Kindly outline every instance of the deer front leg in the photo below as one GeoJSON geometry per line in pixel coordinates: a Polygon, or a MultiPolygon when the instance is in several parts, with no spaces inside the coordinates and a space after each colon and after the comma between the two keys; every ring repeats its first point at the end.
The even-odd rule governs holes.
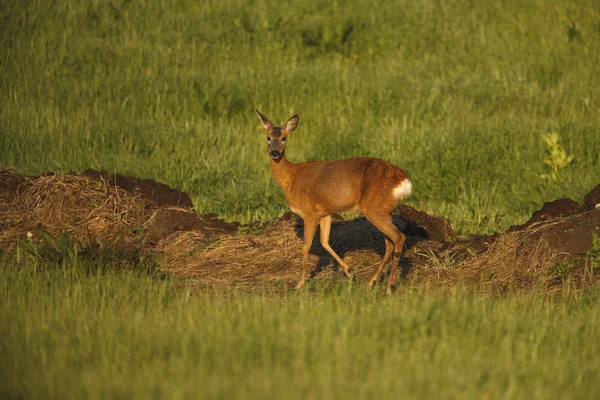
{"type": "Polygon", "coordinates": [[[304,283],[306,279],[307,271],[308,256],[314,236],[318,222],[318,218],[304,218],[304,241],[302,251],[303,255],[301,267],[300,277],[298,282],[294,288],[299,289],[304,283]]]}

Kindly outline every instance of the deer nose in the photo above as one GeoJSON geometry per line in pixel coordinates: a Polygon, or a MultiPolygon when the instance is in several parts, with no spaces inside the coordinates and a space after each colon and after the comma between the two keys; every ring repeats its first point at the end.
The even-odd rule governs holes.
{"type": "Polygon", "coordinates": [[[271,154],[270,152],[271,157],[276,158],[278,158],[280,154],[279,151],[271,151],[271,154]]]}

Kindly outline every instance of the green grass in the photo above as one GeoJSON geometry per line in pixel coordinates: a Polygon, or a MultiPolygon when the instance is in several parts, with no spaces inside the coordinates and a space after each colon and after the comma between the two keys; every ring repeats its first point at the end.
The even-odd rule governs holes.
{"type": "Polygon", "coordinates": [[[442,296],[409,291],[390,298],[361,286],[348,287],[344,282],[322,282],[312,292],[290,293],[282,297],[215,291],[193,292],[169,280],[128,270],[116,270],[107,265],[91,274],[83,261],[67,260],[57,264],[13,263],[5,260],[0,266],[0,366],[0,397],[5,398],[231,398],[490,398],[539,399],[592,398],[599,388],[600,326],[597,291],[575,298],[554,298],[539,294],[512,294],[501,297],[475,296],[460,291],[442,296]]]}
{"type": "Polygon", "coordinates": [[[522,221],[543,202],[565,195],[580,200],[598,181],[600,174],[600,7],[595,0],[564,1],[440,1],[328,2],[224,1],[132,2],[127,0],[58,2],[34,0],[26,2],[7,0],[0,7],[0,164],[28,174],[77,171],[93,168],[156,179],[190,193],[198,210],[245,222],[266,219],[282,214],[287,204],[270,175],[264,137],[253,109],[257,107],[275,122],[282,122],[297,112],[301,117],[300,127],[289,140],[288,155],[293,162],[363,155],[385,158],[406,169],[415,183],[411,204],[447,216],[460,232],[491,232],[522,221]],[[574,155],[574,162],[562,171],[560,181],[549,184],[539,176],[549,172],[544,162],[548,155],[543,135],[557,131],[567,154],[574,155]]]}

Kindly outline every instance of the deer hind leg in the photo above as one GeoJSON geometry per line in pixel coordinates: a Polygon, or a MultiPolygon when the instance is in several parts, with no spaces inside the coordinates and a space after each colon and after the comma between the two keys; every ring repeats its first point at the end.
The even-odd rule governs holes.
{"type": "Polygon", "coordinates": [[[392,258],[392,263],[393,261],[394,245],[392,241],[386,236],[385,237],[386,251],[379,265],[374,273],[369,280],[368,286],[370,287],[378,280],[381,273],[386,263],[392,258]]]}
{"type": "Polygon", "coordinates": [[[352,272],[350,268],[335,252],[329,245],[329,240],[331,224],[331,215],[327,215],[320,219],[320,240],[321,244],[326,251],[336,260],[343,270],[344,274],[348,277],[351,276],[352,272]]]}
{"type": "Polygon", "coordinates": [[[397,265],[400,259],[405,240],[405,236],[393,225],[390,214],[370,214],[365,213],[365,215],[369,221],[386,236],[386,253],[383,258],[381,263],[376,271],[375,275],[371,278],[370,282],[375,282],[384,266],[390,258],[392,246],[387,244],[387,240],[390,240],[393,244],[393,249],[392,264],[386,289],[386,293],[391,294],[392,286],[395,282],[397,273],[397,265]],[[398,260],[393,260],[396,256],[398,260]]]}
{"type": "Polygon", "coordinates": [[[317,218],[304,218],[304,241],[302,251],[303,256],[302,260],[300,276],[299,280],[294,288],[299,289],[303,285],[306,279],[307,272],[307,268],[308,256],[314,236],[319,219],[317,218]]]}
{"type": "Polygon", "coordinates": [[[392,259],[392,264],[388,281],[386,289],[386,294],[392,294],[392,288],[397,278],[397,273],[398,265],[401,259],[403,248],[405,240],[405,235],[398,231],[400,238],[399,242],[394,243],[394,256],[392,259]],[[397,260],[394,259],[397,257],[397,260]]]}

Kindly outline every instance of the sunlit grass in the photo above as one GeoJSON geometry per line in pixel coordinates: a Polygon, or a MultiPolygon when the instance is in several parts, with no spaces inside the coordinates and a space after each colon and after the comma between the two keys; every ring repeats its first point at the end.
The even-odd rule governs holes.
{"type": "Polygon", "coordinates": [[[287,208],[283,196],[271,178],[265,148],[253,109],[257,107],[277,123],[298,112],[302,119],[288,146],[289,159],[297,162],[315,158],[330,159],[359,155],[386,158],[407,170],[415,184],[410,204],[446,215],[461,232],[490,232],[524,220],[541,203],[566,194],[579,200],[597,181],[600,169],[599,53],[600,15],[595,1],[555,2],[449,2],[313,3],[295,0],[284,7],[272,2],[149,2],[139,7],[131,2],[86,2],[52,3],[37,1],[4,3],[1,9],[2,28],[0,79],[0,164],[16,166],[21,173],[37,174],[48,170],[66,172],[95,168],[155,179],[190,193],[198,210],[245,222],[278,216],[287,208]],[[540,176],[545,173],[545,134],[557,132],[567,153],[575,158],[561,173],[563,181],[549,186],[540,176]]]}

